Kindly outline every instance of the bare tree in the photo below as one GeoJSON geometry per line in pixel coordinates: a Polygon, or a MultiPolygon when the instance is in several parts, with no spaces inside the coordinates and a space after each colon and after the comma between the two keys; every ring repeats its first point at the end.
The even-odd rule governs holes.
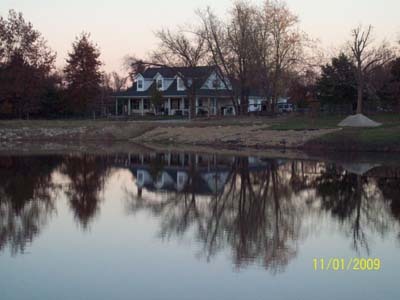
{"type": "Polygon", "coordinates": [[[159,40],[160,44],[158,49],[152,53],[151,57],[154,62],[175,67],[196,67],[203,64],[206,64],[207,60],[206,61],[207,50],[206,52],[204,37],[200,35],[186,31],[180,30],[173,32],[168,29],[164,29],[156,32],[156,36],[159,40]]]}
{"type": "Polygon", "coordinates": [[[207,10],[198,12],[203,24],[202,34],[206,39],[213,63],[220,69],[221,74],[227,77],[223,82],[228,90],[231,90],[232,101],[237,113],[247,113],[248,109],[248,99],[255,75],[254,69],[257,64],[255,53],[256,34],[258,30],[256,21],[257,11],[257,7],[244,1],[237,1],[233,6],[230,12],[230,18],[226,23],[219,20],[209,7],[207,10]],[[240,107],[237,99],[240,95],[240,107]],[[237,90],[233,90],[232,84],[237,90]]]}
{"type": "Polygon", "coordinates": [[[164,29],[156,32],[156,36],[159,40],[159,45],[158,49],[152,52],[149,59],[144,60],[140,59],[135,56],[127,56],[125,59],[125,64],[129,69],[132,81],[134,81],[137,74],[144,72],[148,67],[160,67],[170,69],[177,74],[184,84],[189,102],[189,119],[193,119],[196,114],[195,110],[196,104],[196,94],[198,79],[194,75],[184,70],[197,67],[206,64],[207,60],[206,58],[207,54],[204,39],[201,35],[195,33],[196,30],[190,31],[186,31],[179,29],[174,32],[168,29],[164,29]]]}
{"type": "Polygon", "coordinates": [[[267,40],[269,38],[269,43],[263,43],[267,47],[261,58],[267,61],[262,64],[264,67],[264,72],[270,72],[270,77],[272,97],[272,111],[274,111],[278,98],[284,95],[284,75],[300,64],[304,56],[303,51],[307,36],[298,29],[299,20],[297,16],[290,11],[285,2],[277,0],[265,2],[261,18],[267,40]]]}
{"type": "Polygon", "coordinates": [[[144,64],[143,59],[138,58],[137,56],[133,54],[134,55],[126,55],[123,60],[123,63],[124,67],[129,74],[129,79],[130,77],[131,82],[134,82],[137,75],[144,72],[146,70],[147,66],[144,64]]]}
{"type": "Polygon", "coordinates": [[[225,25],[216,16],[209,7],[204,11],[198,11],[198,14],[202,20],[203,28],[200,34],[202,34],[206,41],[208,50],[211,56],[211,60],[218,70],[220,74],[224,74],[220,78],[226,90],[230,91],[230,95],[232,103],[237,112],[239,107],[236,91],[231,84],[235,81],[235,75],[230,66],[228,58],[229,56],[229,47],[227,47],[225,25]]]}
{"type": "MultiPolygon", "coordinates": [[[[164,29],[156,32],[156,37],[160,40],[159,48],[151,54],[151,60],[153,64],[170,68],[194,68],[202,65],[207,62],[207,53],[205,45],[205,40],[202,35],[196,34],[197,30],[190,32],[179,29],[175,33],[167,29],[164,29]]],[[[193,78],[193,74],[178,71],[178,75],[184,84],[186,90],[189,103],[189,119],[193,119],[196,114],[196,91],[199,87],[197,86],[198,82],[198,78],[193,78]]]]}
{"type": "MultiPolygon", "coordinates": [[[[264,5],[260,7],[241,1],[235,3],[230,14],[230,19],[226,22],[220,21],[210,9],[198,13],[203,23],[203,30],[213,62],[217,65],[230,81],[236,83],[241,101],[242,112],[246,112],[246,105],[250,90],[255,88],[263,91],[266,98],[272,96],[273,103],[272,108],[274,108],[278,98],[284,94],[285,87],[284,82],[284,75],[292,71],[304,59],[303,50],[308,37],[298,29],[299,19],[290,11],[284,2],[275,1],[266,1],[264,5]]],[[[233,102],[236,107],[237,103],[233,98],[233,102]]]]}
{"type": "Polygon", "coordinates": [[[129,77],[123,76],[119,74],[116,72],[112,72],[110,75],[111,82],[111,86],[112,88],[115,92],[119,92],[126,87],[127,82],[129,77]]]}
{"type": "Polygon", "coordinates": [[[373,39],[372,35],[373,27],[370,25],[364,29],[361,25],[352,30],[352,40],[349,44],[356,66],[357,92],[357,114],[363,114],[363,95],[367,76],[376,68],[384,66],[394,58],[393,52],[389,48],[387,43],[383,42],[377,47],[373,45],[373,39]]]}

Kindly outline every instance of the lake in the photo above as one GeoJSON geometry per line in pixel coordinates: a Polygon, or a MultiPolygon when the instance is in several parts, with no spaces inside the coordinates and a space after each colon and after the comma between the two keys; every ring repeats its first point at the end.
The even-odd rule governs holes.
{"type": "Polygon", "coordinates": [[[400,273],[400,165],[371,161],[349,161],[252,157],[186,153],[150,152],[144,153],[125,153],[102,155],[81,154],[0,156],[0,299],[252,299],[400,299],[399,277],[400,273]]]}

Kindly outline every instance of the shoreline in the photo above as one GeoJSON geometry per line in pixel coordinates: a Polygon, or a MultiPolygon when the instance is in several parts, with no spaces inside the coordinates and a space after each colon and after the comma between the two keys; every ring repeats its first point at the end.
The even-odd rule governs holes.
{"type": "Polygon", "coordinates": [[[388,120],[392,122],[378,129],[345,129],[335,126],[337,119],[322,118],[315,120],[293,116],[295,117],[263,118],[231,118],[215,120],[196,120],[189,122],[163,121],[81,121],[0,121],[0,151],[10,151],[22,149],[80,149],[113,148],[119,143],[118,149],[123,150],[123,145],[145,144],[161,145],[165,148],[213,148],[217,150],[248,152],[256,153],[267,152],[298,151],[312,153],[338,152],[343,153],[400,153],[400,116],[388,120]]]}
{"type": "Polygon", "coordinates": [[[380,152],[361,152],[313,151],[309,151],[298,149],[289,149],[277,148],[261,149],[238,147],[227,147],[188,145],[146,144],[139,144],[131,142],[112,142],[104,143],[87,141],[83,143],[46,143],[38,141],[34,142],[24,142],[18,143],[18,147],[3,148],[0,144],[0,156],[34,156],[87,154],[102,155],[127,154],[160,153],[166,152],[179,153],[192,153],[209,155],[230,156],[249,156],[276,159],[303,160],[312,160],[346,164],[374,163],[380,165],[393,165],[400,166],[400,156],[394,152],[390,153],[380,152]]]}

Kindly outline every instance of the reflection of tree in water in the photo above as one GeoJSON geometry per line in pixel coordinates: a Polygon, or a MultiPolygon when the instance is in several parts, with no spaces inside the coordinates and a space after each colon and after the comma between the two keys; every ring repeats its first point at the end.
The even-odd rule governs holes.
{"type": "Polygon", "coordinates": [[[100,193],[103,190],[105,182],[109,172],[109,168],[106,160],[97,156],[84,154],[79,156],[66,156],[60,169],[61,173],[69,177],[70,182],[66,192],[71,208],[75,215],[75,217],[86,230],[90,222],[95,216],[99,209],[100,193]]]}
{"type": "MultiPolygon", "coordinates": [[[[378,185],[387,203],[389,204],[391,212],[394,218],[398,221],[400,221],[400,178],[382,178],[378,180],[378,185]]],[[[399,234],[399,240],[400,238],[400,232],[399,234]]]]}
{"type": "Polygon", "coordinates": [[[321,201],[322,209],[330,212],[333,217],[339,219],[341,223],[350,231],[352,236],[354,249],[358,251],[365,249],[369,254],[369,248],[367,232],[369,231],[383,235],[389,229],[389,221],[387,217],[387,213],[381,192],[373,179],[363,176],[350,173],[331,164],[329,164],[316,181],[316,185],[317,195],[321,197],[321,201]]]}
{"type": "Polygon", "coordinates": [[[222,230],[228,233],[227,240],[233,247],[236,266],[243,266],[252,261],[256,260],[266,268],[276,272],[282,270],[297,253],[297,240],[299,236],[301,212],[293,201],[291,196],[293,192],[284,175],[280,170],[276,161],[269,161],[264,170],[253,172],[249,171],[247,159],[238,159],[236,163],[236,171],[231,181],[233,188],[230,193],[226,193],[218,202],[227,203],[228,215],[232,216],[223,226],[222,230]]]}
{"type": "Polygon", "coordinates": [[[228,172],[228,179],[222,192],[217,192],[213,195],[205,197],[195,193],[199,175],[192,160],[188,173],[189,177],[187,187],[182,193],[170,194],[162,201],[148,201],[132,195],[131,210],[135,211],[143,208],[148,209],[161,218],[161,236],[166,237],[177,236],[181,237],[194,231],[195,239],[203,244],[202,253],[209,259],[216,255],[219,251],[228,247],[232,250],[232,254],[235,265],[239,268],[256,262],[275,273],[283,270],[292,258],[296,255],[302,215],[302,211],[293,200],[291,188],[289,182],[290,178],[281,172],[276,161],[268,161],[261,170],[251,170],[248,158],[236,158],[228,172]]]}
{"type": "Polygon", "coordinates": [[[386,201],[388,201],[390,205],[393,216],[400,220],[400,178],[382,178],[378,180],[378,185],[386,201]]]}
{"type": "Polygon", "coordinates": [[[9,244],[12,254],[24,252],[26,245],[31,242],[36,235],[38,235],[47,222],[49,217],[55,211],[54,204],[55,194],[58,189],[52,182],[52,174],[59,163],[60,159],[53,157],[0,157],[0,251],[9,244]]]}
{"type": "Polygon", "coordinates": [[[351,217],[359,202],[360,191],[356,188],[358,183],[357,175],[352,174],[337,168],[336,165],[328,165],[326,169],[316,181],[317,194],[322,197],[322,208],[331,212],[332,215],[342,221],[344,221],[351,217]]]}
{"type": "Polygon", "coordinates": [[[381,175],[373,173],[362,176],[353,174],[334,164],[309,161],[295,161],[287,162],[276,160],[262,160],[263,165],[256,168],[250,164],[248,158],[235,158],[230,165],[230,170],[216,171],[216,178],[219,172],[228,174],[223,190],[217,191],[213,194],[204,195],[196,192],[202,175],[193,159],[189,166],[187,183],[185,189],[179,192],[156,192],[157,197],[153,198],[131,195],[130,210],[137,211],[142,209],[151,210],[161,221],[161,236],[165,238],[191,236],[202,245],[200,254],[209,260],[225,249],[231,249],[234,264],[239,268],[255,263],[275,272],[281,271],[296,256],[298,240],[304,237],[315,228],[305,227],[321,223],[322,212],[329,212],[333,219],[339,221],[340,227],[351,239],[353,248],[358,252],[363,251],[369,253],[370,241],[376,236],[383,237],[395,227],[389,209],[394,216],[400,217],[399,190],[399,179],[377,179],[381,175]],[[304,219],[315,223],[301,224],[304,219]]]}

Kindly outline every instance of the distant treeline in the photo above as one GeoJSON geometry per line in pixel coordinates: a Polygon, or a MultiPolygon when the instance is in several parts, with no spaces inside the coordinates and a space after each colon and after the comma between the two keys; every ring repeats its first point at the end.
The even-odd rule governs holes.
{"type": "Polygon", "coordinates": [[[7,19],[0,18],[0,117],[5,118],[19,118],[42,117],[46,118],[61,117],[82,117],[90,115],[101,110],[100,102],[106,99],[105,95],[111,91],[103,84],[105,76],[101,71],[100,51],[90,39],[90,35],[86,33],[79,35],[73,43],[67,59],[66,65],[63,70],[59,71],[55,69],[56,54],[49,48],[41,33],[34,29],[31,23],[25,21],[21,13],[11,10],[7,19]]]}
{"type": "Polygon", "coordinates": [[[239,108],[238,113],[246,113],[250,91],[258,91],[271,105],[267,108],[273,112],[279,98],[289,98],[297,107],[305,109],[319,107],[332,112],[359,112],[400,110],[400,60],[397,49],[386,42],[373,42],[372,26],[365,27],[359,26],[351,31],[351,36],[339,52],[328,59],[317,43],[299,28],[299,19],[282,1],[273,0],[257,6],[247,1],[236,1],[230,9],[226,19],[219,18],[211,9],[197,11],[199,23],[193,25],[193,30],[174,30],[164,29],[155,33],[160,45],[145,58],[138,58],[133,55],[126,55],[127,75],[123,76],[116,73],[106,74],[102,69],[99,49],[87,33],[80,34],[73,43],[64,67],[56,71],[55,64],[56,55],[38,30],[20,14],[10,9],[7,17],[0,17],[0,118],[45,118],[105,116],[113,112],[113,102],[109,96],[114,92],[130,87],[137,73],[150,66],[191,67],[210,65],[217,66],[226,87],[233,82],[237,88],[232,92],[232,106],[239,108]]]}

